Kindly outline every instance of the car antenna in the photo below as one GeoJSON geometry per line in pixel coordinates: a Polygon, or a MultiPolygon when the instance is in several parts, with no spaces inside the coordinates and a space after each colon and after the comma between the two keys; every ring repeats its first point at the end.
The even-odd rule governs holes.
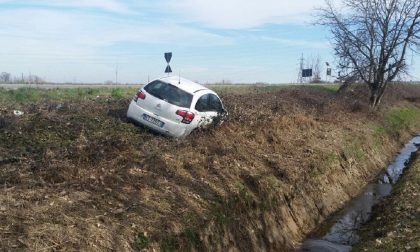
{"type": "Polygon", "coordinates": [[[181,78],[180,74],[181,72],[180,70],[179,72],[179,79],[178,84],[180,84],[181,78]]]}

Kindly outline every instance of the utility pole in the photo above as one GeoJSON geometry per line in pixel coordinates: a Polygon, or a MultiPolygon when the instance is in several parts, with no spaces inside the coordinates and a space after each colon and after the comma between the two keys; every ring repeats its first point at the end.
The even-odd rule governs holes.
{"type": "Polygon", "coordinates": [[[115,79],[115,84],[118,84],[118,63],[116,64],[115,79]]]}
{"type": "Polygon", "coordinates": [[[302,84],[303,82],[302,72],[303,72],[304,61],[303,52],[300,59],[299,69],[298,78],[298,82],[302,84]]]}

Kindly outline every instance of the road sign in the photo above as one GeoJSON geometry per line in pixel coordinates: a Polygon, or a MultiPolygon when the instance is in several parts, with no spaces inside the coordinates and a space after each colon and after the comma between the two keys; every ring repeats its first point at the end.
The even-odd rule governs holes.
{"type": "Polygon", "coordinates": [[[172,52],[168,52],[164,54],[166,60],[168,64],[169,64],[172,57],[172,52]]]}
{"type": "Polygon", "coordinates": [[[312,75],[312,69],[302,69],[302,77],[311,77],[312,75]]]}
{"type": "Polygon", "coordinates": [[[170,66],[168,65],[165,70],[165,73],[171,73],[172,71],[170,66]]]}
{"type": "Polygon", "coordinates": [[[166,61],[168,65],[167,66],[165,70],[165,73],[169,73],[168,74],[172,72],[171,68],[169,64],[171,60],[172,56],[172,52],[166,52],[164,55],[166,61]]]}

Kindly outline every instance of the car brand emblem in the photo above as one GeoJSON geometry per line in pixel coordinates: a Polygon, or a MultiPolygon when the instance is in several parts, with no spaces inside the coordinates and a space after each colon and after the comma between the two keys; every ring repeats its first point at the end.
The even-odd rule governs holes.
{"type": "Polygon", "coordinates": [[[156,108],[160,110],[161,108],[161,104],[157,104],[156,108]]]}

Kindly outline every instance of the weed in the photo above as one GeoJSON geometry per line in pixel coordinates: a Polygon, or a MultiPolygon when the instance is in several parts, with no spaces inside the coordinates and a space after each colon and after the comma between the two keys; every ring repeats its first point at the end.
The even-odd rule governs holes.
{"type": "Polygon", "coordinates": [[[261,180],[261,184],[263,188],[262,190],[263,196],[261,200],[262,200],[262,207],[267,210],[267,209],[271,209],[278,205],[280,192],[279,191],[281,188],[281,183],[278,178],[272,175],[270,175],[261,180]]]}
{"type": "Polygon", "coordinates": [[[217,224],[221,226],[224,226],[227,222],[227,218],[224,212],[221,207],[218,207],[213,213],[214,216],[217,224]]]}
{"type": "Polygon", "coordinates": [[[100,88],[72,88],[68,89],[63,89],[61,93],[61,97],[64,98],[85,98],[93,96],[99,94],[101,90],[100,88]]]}
{"type": "Polygon", "coordinates": [[[324,171],[329,168],[334,164],[334,162],[338,160],[339,158],[335,152],[330,152],[326,154],[325,153],[322,157],[321,166],[321,172],[324,171]]]}
{"type": "Polygon", "coordinates": [[[312,85],[308,85],[308,87],[319,90],[324,91],[326,91],[332,93],[336,93],[338,90],[340,86],[335,84],[310,84],[312,85]]]}
{"type": "Polygon", "coordinates": [[[228,219],[226,215],[226,214],[224,206],[226,206],[228,204],[224,199],[223,197],[218,196],[217,198],[216,196],[216,201],[212,204],[212,208],[210,212],[210,216],[212,216],[216,223],[221,227],[222,227],[227,223],[228,219]]]}
{"type": "Polygon", "coordinates": [[[410,127],[416,120],[420,118],[420,111],[418,108],[412,107],[403,107],[405,108],[401,108],[392,110],[386,114],[385,119],[386,127],[385,129],[388,134],[392,136],[398,136],[401,131],[410,127]]]}
{"type": "MultiPolygon", "coordinates": [[[[331,170],[333,169],[333,165],[334,163],[339,161],[340,157],[337,155],[335,151],[323,150],[317,150],[316,152],[319,157],[319,160],[309,167],[309,176],[315,178],[321,175],[321,176],[327,172],[327,170],[331,170]]],[[[347,157],[345,158],[351,158],[349,157],[353,155],[353,150],[351,150],[348,147],[343,149],[343,155],[347,157]]]]}
{"type": "Polygon", "coordinates": [[[40,97],[39,91],[38,93],[36,89],[30,88],[20,88],[22,89],[2,91],[1,94],[1,100],[6,99],[11,100],[17,102],[36,102],[40,97]]]}
{"type": "Polygon", "coordinates": [[[149,238],[143,233],[140,233],[135,237],[134,242],[134,247],[140,250],[146,248],[148,246],[149,242],[149,238]]]}
{"type": "Polygon", "coordinates": [[[353,158],[358,161],[362,160],[365,154],[363,148],[361,144],[358,140],[355,140],[349,144],[344,146],[343,151],[343,153],[347,160],[351,158],[353,158]]]}
{"type": "Polygon", "coordinates": [[[385,128],[381,125],[377,123],[371,122],[368,125],[369,128],[373,130],[374,146],[375,149],[378,149],[382,147],[383,143],[383,139],[387,132],[385,128]]]}
{"type": "Polygon", "coordinates": [[[0,87],[0,104],[8,104],[13,106],[18,103],[25,104],[36,103],[40,101],[45,100],[52,102],[73,101],[77,101],[85,99],[94,98],[98,96],[111,96],[112,98],[119,99],[126,97],[130,97],[138,89],[134,87],[124,88],[120,87],[116,88],[101,87],[95,88],[86,87],[76,88],[69,88],[45,89],[33,88],[27,87],[29,88],[21,88],[14,90],[7,90],[0,87]]]}
{"type": "Polygon", "coordinates": [[[227,94],[225,93],[234,94],[243,94],[252,93],[264,93],[276,91],[289,87],[291,86],[289,85],[265,85],[261,86],[249,85],[243,85],[239,84],[231,85],[222,85],[218,84],[216,85],[208,85],[208,88],[220,94],[227,94]]]}
{"type": "Polygon", "coordinates": [[[96,93],[97,92],[99,91],[96,89],[88,88],[86,91],[86,92],[88,95],[92,95],[96,93]]]}
{"type": "Polygon", "coordinates": [[[5,128],[8,124],[8,123],[5,118],[4,118],[0,116],[0,129],[5,128]]]}
{"type": "Polygon", "coordinates": [[[238,191],[238,201],[242,203],[248,207],[251,207],[253,200],[253,195],[245,185],[239,182],[235,184],[238,191]]]}
{"type": "Polygon", "coordinates": [[[111,92],[111,96],[114,98],[115,98],[119,99],[124,97],[122,88],[112,88],[111,92]]]}
{"type": "Polygon", "coordinates": [[[186,239],[190,248],[199,243],[199,236],[197,232],[192,228],[190,227],[188,227],[184,229],[184,232],[183,232],[186,239]]]}
{"type": "Polygon", "coordinates": [[[170,252],[175,251],[175,246],[173,241],[169,239],[165,239],[161,241],[160,246],[160,250],[163,252],[170,252]]]}

